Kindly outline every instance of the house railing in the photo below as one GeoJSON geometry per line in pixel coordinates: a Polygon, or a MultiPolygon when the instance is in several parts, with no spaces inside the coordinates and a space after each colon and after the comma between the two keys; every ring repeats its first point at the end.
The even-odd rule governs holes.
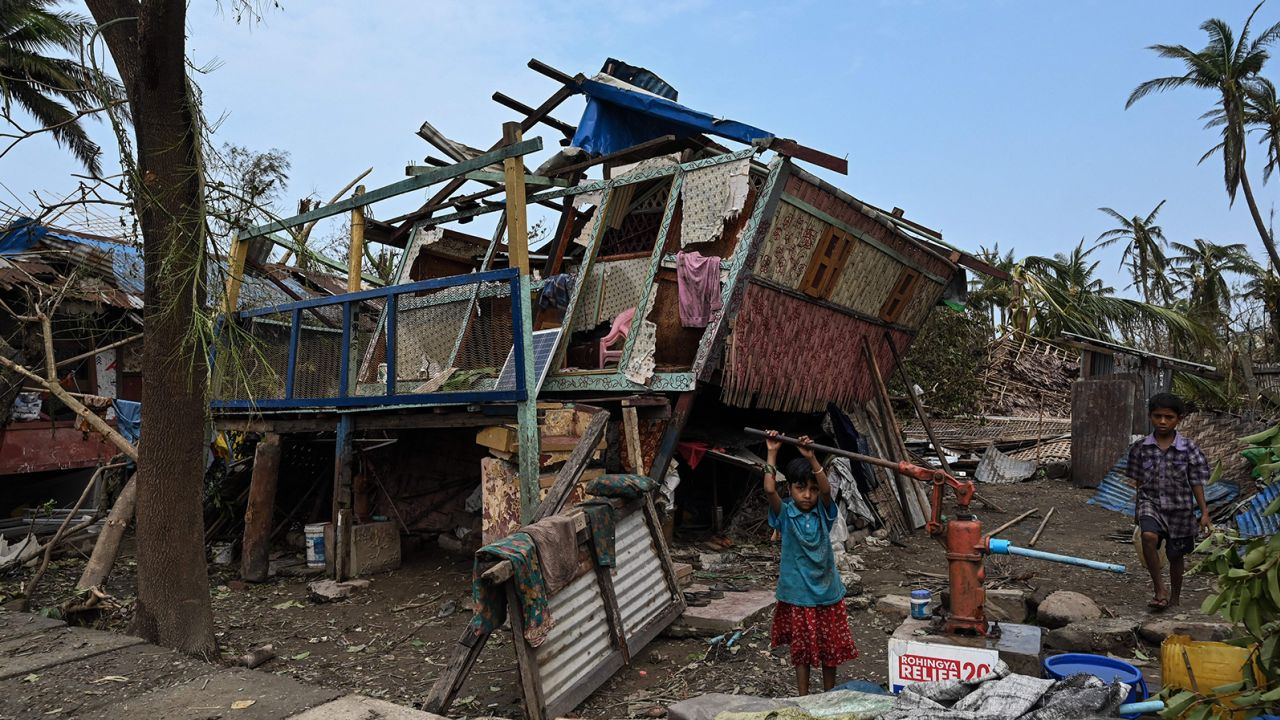
{"type": "Polygon", "coordinates": [[[517,269],[500,270],[439,278],[247,310],[220,319],[216,345],[211,356],[214,410],[280,410],[318,408],[361,408],[402,405],[446,405],[485,402],[513,403],[526,400],[522,349],[529,330],[521,327],[521,296],[517,269]]]}

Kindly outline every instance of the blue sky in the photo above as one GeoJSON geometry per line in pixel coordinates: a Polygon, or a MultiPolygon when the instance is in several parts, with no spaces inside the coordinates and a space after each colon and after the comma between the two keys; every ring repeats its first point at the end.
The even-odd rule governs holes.
{"type": "MultiPolygon", "coordinates": [[[[370,188],[402,179],[404,165],[434,151],[413,133],[424,119],[468,145],[489,146],[514,114],[488,99],[496,89],[534,106],[556,89],[554,83],[524,66],[534,56],[569,73],[594,73],[608,55],[652,69],[679,90],[682,104],[734,118],[849,159],[849,176],[820,173],[857,197],[885,208],[901,206],[910,218],[942,231],[949,242],[972,250],[997,243],[1022,255],[1056,253],[1112,227],[1098,206],[1112,206],[1125,215],[1146,214],[1162,199],[1169,200],[1159,219],[1171,241],[1247,242],[1261,259],[1264,255],[1242,199],[1228,209],[1220,161],[1195,162],[1215,140],[1197,118],[1212,102],[1211,94],[1185,91],[1151,97],[1126,112],[1124,102],[1136,83],[1180,69],[1144,48],[1158,42],[1204,46],[1199,24],[1212,13],[1240,26],[1254,2],[1169,2],[900,0],[778,3],[651,0],[641,3],[542,3],[381,0],[350,3],[286,1],[256,26],[238,25],[212,3],[192,3],[189,46],[197,65],[213,63],[217,68],[199,78],[208,117],[222,117],[218,138],[257,149],[278,148],[291,153],[293,168],[287,206],[308,193],[326,198],[371,164],[370,188]]],[[[67,192],[77,168],[50,139],[29,140],[0,161],[0,182],[25,199],[32,190],[67,192]]],[[[1276,184],[1262,185],[1258,149],[1252,164],[1254,185],[1265,215],[1276,199],[1276,184]]],[[[422,201],[418,195],[378,206],[376,215],[386,218],[422,201]]],[[[1116,271],[1119,251],[1100,252],[1106,277],[1128,284],[1116,271]]],[[[575,124],[583,103],[571,99],[555,115],[575,124]]],[[[1280,20],[1280,2],[1261,11],[1259,27],[1280,20]]],[[[553,147],[560,134],[541,125],[534,131],[553,147]]],[[[1268,75],[1280,80],[1280,58],[1268,75]]]]}

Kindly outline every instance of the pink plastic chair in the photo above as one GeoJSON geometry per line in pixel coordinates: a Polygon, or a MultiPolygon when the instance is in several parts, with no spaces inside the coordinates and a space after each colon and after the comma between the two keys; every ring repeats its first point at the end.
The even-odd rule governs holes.
{"type": "Polygon", "coordinates": [[[624,350],[608,350],[609,346],[620,339],[625,340],[629,335],[630,329],[637,309],[633,307],[620,313],[612,322],[610,333],[600,340],[599,351],[599,366],[602,370],[608,362],[620,362],[624,350]]]}

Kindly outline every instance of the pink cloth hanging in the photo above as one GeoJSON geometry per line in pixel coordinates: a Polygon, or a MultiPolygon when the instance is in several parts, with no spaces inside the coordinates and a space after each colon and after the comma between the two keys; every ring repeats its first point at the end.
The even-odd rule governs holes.
{"type": "Polygon", "coordinates": [[[721,299],[720,272],[721,258],[714,256],[704,256],[697,252],[679,252],[676,257],[679,312],[682,325],[689,328],[705,328],[721,309],[721,299]]]}

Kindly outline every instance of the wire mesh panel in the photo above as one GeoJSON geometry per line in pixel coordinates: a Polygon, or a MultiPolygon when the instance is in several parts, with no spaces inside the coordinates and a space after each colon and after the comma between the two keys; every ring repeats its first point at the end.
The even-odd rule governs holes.
{"type": "Polygon", "coordinates": [[[471,402],[480,399],[519,399],[522,392],[519,388],[478,398],[474,394],[494,391],[497,377],[514,344],[511,288],[517,276],[513,269],[445,278],[358,292],[323,300],[316,299],[242,312],[239,324],[224,327],[214,359],[214,407],[298,407],[397,404],[408,402],[451,402],[449,395],[456,392],[457,402],[471,402]]]}

